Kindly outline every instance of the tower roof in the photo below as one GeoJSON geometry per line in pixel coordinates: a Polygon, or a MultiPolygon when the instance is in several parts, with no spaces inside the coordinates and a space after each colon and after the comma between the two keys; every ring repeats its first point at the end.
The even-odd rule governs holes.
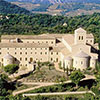
{"type": "Polygon", "coordinates": [[[78,52],[74,57],[85,58],[89,57],[89,55],[82,51],[78,52]]]}
{"type": "Polygon", "coordinates": [[[13,59],[13,56],[9,54],[7,54],[3,57],[6,59],[13,59]]]}
{"type": "Polygon", "coordinates": [[[81,28],[76,29],[75,32],[80,33],[86,33],[86,29],[85,31],[84,29],[80,27],[81,28]]]}

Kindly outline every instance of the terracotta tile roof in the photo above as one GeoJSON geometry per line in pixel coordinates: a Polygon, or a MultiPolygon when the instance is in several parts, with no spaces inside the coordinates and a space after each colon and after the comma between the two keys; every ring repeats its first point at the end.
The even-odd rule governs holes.
{"type": "Polygon", "coordinates": [[[3,57],[6,59],[13,59],[13,56],[9,54],[7,54],[3,57]]]}
{"type": "Polygon", "coordinates": [[[83,51],[81,51],[79,52],[75,55],[73,56],[75,57],[84,58],[91,57],[83,51]]]}
{"type": "Polygon", "coordinates": [[[86,34],[86,38],[94,38],[94,37],[92,33],[90,34],[86,34]]]}
{"type": "Polygon", "coordinates": [[[68,34],[65,36],[63,36],[64,40],[70,45],[74,44],[74,34],[68,34]]]}
{"type": "Polygon", "coordinates": [[[15,38],[24,39],[55,39],[55,37],[46,36],[34,35],[3,35],[2,34],[1,39],[17,39],[15,38]]]}
{"type": "Polygon", "coordinates": [[[20,48],[18,47],[23,48],[35,48],[33,47],[37,48],[40,47],[38,48],[42,47],[43,49],[43,47],[47,48],[50,47],[46,44],[41,43],[43,44],[34,43],[0,43],[0,48],[20,48]]]}

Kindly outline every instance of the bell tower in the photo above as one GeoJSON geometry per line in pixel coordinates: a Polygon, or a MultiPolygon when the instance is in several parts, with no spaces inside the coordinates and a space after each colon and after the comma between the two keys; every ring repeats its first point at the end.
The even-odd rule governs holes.
{"type": "Polygon", "coordinates": [[[86,44],[86,32],[83,28],[79,28],[75,30],[75,34],[74,41],[75,44],[86,44]]]}

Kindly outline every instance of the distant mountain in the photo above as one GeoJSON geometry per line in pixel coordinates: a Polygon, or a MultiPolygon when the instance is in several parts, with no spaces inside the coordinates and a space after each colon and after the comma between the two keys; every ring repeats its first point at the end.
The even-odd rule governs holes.
{"type": "Polygon", "coordinates": [[[76,3],[74,2],[79,3],[100,3],[100,0],[8,0],[6,1],[15,2],[15,1],[22,2],[28,2],[40,4],[41,3],[45,4],[49,3],[50,4],[63,3],[73,3],[71,2],[76,3]]]}
{"type": "Polygon", "coordinates": [[[0,0],[0,14],[30,14],[30,11],[29,11],[24,8],[22,8],[14,4],[12,4],[6,1],[2,0],[0,0]]]}
{"type": "Polygon", "coordinates": [[[19,6],[20,7],[24,8],[32,12],[33,13],[49,14],[52,15],[62,15],[69,16],[84,15],[91,14],[96,13],[94,12],[100,13],[100,0],[6,0],[8,1],[19,6]]]}

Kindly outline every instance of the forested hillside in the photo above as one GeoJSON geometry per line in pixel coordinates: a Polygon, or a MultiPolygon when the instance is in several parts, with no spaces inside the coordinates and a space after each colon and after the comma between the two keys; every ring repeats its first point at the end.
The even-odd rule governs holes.
{"type": "Polygon", "coordinates": [[[67,3],[72,2],[76,3],[74,2],[81,3],[100,3],[100,0],[6,0],[9,1],[14,1],[27,2],[38,3],[49,4],[47,3],[51,4],[50,3],[54,4],[59,3],[67,3]]]}
{"type": "Polygon", "coordinates": [[[27,10],[18,6],[7,2],[3,0],[0,0],[0,14],[29,14],[31,13],[27,10]]]}
{"type": "Polygon", "coordinates": [[[16,2],[12,2],[12,4],[15,4],[28,10],[34,13],[48,14],[53,15],[59,15],[70,16],[83,15],[87,15],[91,14],[90,15],[94,13],[95,12],[100,12],[100,4],[92,3],[63,3],[49,4],[45,4],[41,3],[37,4],[36,2],[36,4],[29,2],[18,2],[14,1],[16,2]]]}
{"type": "Polygon", "coordinates": [[[54,33],[58,33],[56,34],[61,33],[61,34],[63,33],[67,34],[68,33],[73,33],[75,29],[81,26],[82,27],[88,31],[88,33],[91,33],[92,32],[95,36],[96,41],[100,41],[97,39],[99,39],[100,33],[100,14],[94,13],[96,14],[91,15],[87,15],[72,17],[68,18],[70,17],[59,16],[43,15],[39,14],[29,15],[31,16],[25,15],[17,15],[13,14],[7,15],[9,18],[10,19],[6,19],[5,16],[0,21],[0,34],[36,34],[51,33],[51,34],[54,33]],[[64,23],[68,24],[65,26],[63,26],[64,23]]]}

